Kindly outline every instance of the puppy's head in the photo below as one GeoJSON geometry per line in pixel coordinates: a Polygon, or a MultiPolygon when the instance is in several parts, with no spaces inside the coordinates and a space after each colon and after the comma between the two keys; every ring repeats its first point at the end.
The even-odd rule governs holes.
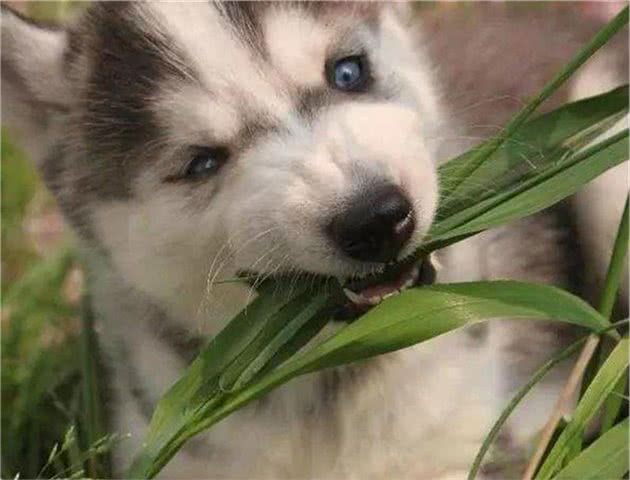
{"type": "Polygon", "coordinates": [[[106,3],[92,5],[69,30],[43,28],[2,9],[3,114],[38,159],[46,180],[70,220],[86,242],[99,250],[133,285],[163,301],[184,308],[195,308],[209,285],[243,270],[263,274],[302,272],[348,277],[377,272],[415,251],[430,226],[436,206],[435,139],[441,116],[423,57],[403,25],[400,7],[366,4],[233,2],[219,3],[106,3]]]}

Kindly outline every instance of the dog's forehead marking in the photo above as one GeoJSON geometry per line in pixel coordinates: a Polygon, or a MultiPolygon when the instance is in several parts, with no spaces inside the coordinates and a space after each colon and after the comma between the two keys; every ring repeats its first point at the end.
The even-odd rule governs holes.
{"type": "MultiPolygon", "coordinates": [[[[212,7],[204,3],[184,4],[158,3],[151,5],[162,18],[170,36],[183,48],[201,78],[196,102],[212,104],[216,106],[220,104],[228,105],[227,109],[237,108],[241,114],[255,112],[269,116],[286,117],[290,112],[292,105],[290,95],[281,79],[267,68],[266,60],[260,56],[257,48],[244,48],[242,37],[232,26],[223,9],[212,7]]],[[[223,120],[208,109],[208,124],[212,129],[223,120]]],[[[255,22],[251,13],[249,23],[255,22]]]]}
{"type": "MultiPolygon", "coordinates": [[[[179,137],[184,127],[173,124],[172,118],[189,118],[188,124],[194,124],[200,135],[206,127],[214,138],[227,138],[236,131],[250,136],[250,132],[264,133],[269,127],[274,130],[298,116],[312,118],[312,114],[327,103],[332,97],[326,93],[325,65],[327,56],[350,17],[355,18],[356,7],[344,9],[349,14],[340,19],[338,7],[332,9],[304,3],[232,2],[208,3],[177,5],[160,3],[152,5],[159,13],[169,30],[169,35],[181,45],[204,80],[198,89],[184,89],[188,98],[178,103],[173,95],[167,96],[162,103],[180,110],[168,121],[179,137]],[[237,129],[235,123],[240,121],[242,129],[237,129]],[[197,106],[186,113],[187,106],[197,106]],[[235,111],[240,112],[237,119],[234,115],[235,111]]],[[[174,87],[164,92],[181,92],[182,88],[174,87]]]]}
{"type": "Polygon", "coordinates": [[[264,33],[262,29],[261,17],[268,11],[268,3],[260,1],[255,2],[245,1],[230,1],[216,2],[212,1],[211,5],[216,8],[219,13],[229,25],[234,33],[239,37],[243,44],[254,52],[262,57],[266,57],[266,52],[264,48],[264,33]]]}
{"type": "Polygon", "coordinates": [[[80,63],[85,73],[85,83],[77,93],[77,118],[82,130],[81,147],[90,160],[84,167],[93,173],[85,175],[86,183],[84,190],[92,196],[103,199],[129,198],[132,194],[131,182],[152,157],[149,145],[164,135],[151,110],[150,106],[158,85],[175,78],[182,82],[198,83],[198,76],[180,46],[171,40],[157,16],[143,4],[130,2],[126,3],[96,3],[86,11],[85,22],[70,32],[72,54],[66,55],[66,62],[73,62],[68,68],[74,68],[80,63]]]}

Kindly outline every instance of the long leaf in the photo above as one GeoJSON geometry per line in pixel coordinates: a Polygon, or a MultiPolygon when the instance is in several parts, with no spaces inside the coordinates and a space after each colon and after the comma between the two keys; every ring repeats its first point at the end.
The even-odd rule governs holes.
{"type": "Polygon", "coordinates": [[[624,7],[619,14],[597,33],[585,47],[549,82],[535,98],[531,101],[516,115],[510,121],[499,135],[486,144],[467,162],[453,175],[452,182],[455,188],[464,183],[497,149],[501,147],[510,136],[516,132],[536,109],[560,87],[582,65],[611,38],[628,23],[628,7],[624,7]]]}
{"type": "Polygon", "coordinates": [[[534,213],[550,206],[576,192],[579,188],[604,172],[628,159],[628,131],[627,129],[581,152],[576,154],[558,165],[551,167],[525,182],[470,207],[441,222],[437,222],[429,234],[429,241],[423,248],[429,251],[449,244],[453,241],[534,213]]]}
{"type": "MultiPolygon", "coordinates": [[[[626,260],[628,249],[630,216],[629,207],[630,199],[627,198],[613,248],[613,252],[607,274],[603,293],[600,301],[599,310],[604,316],[609,318],[612,313],[621,281],[627,264],[626,260]]],[[[612,425],[617,418],[624,403],[622,396],[625,391],[627,384],[627,377],[622,377],[607,400],[604,405],[600,432],[605,433],[612,425]]]]}
{"type": "MultiPolygon", "coordinates": [[[[164,396],[163,408],[182,408],[191,415],[178,417],[177,428],[164,428],[157,416],[152,421],[151,431],[156,433],[149,436],[141,454],[130,472],[131,477],[154,476],[188,438],[217,422],[230,413],[273,388],[300,374],[369,357],[424,341],[460,327],[491,318],[504,318],[554,319],[576,324],[597,332],[607,326],[607,321],[597,312],[580,299],[554,287],[515,282],[502,281],[441,285],[411,290],[389,299],[323,343],[293,357],[277,368],[238,389],[225,391],[216,388],[202,397],[193,392],[193,402],[184,402],[183,408],[179,399],[184,394],[189,400],[192,394],[178,385],[204,385],[203,371],[193,364],[178,383],[164,396]]],[[[291,342],[291,335],[285,335],[282,341],[291,342]]],[[[248,367],[241,365],[240,373],[247,371],[248,367]]],[[[255,363],[257,357],[252,357],[250,365],[255,363]]],[[[215,356],[206,353],[200,358],[215,356]]]]}
{"type": "Polygon", "coordinates": [[[628,470],[629,447],[628,443],[629,425],[627,418],[601,436],[552,478],[556,480],[620,480],[628,470]]]}
{"type": "Polygon", "coordinates": [[[597,374],[587,389],[577,406],[571,420],[558,438],[539,471],[536,478],[540,480],[546,480],[552,477],[554,473],[560,469],[565,458],[570,451],[573,441],[585,431],[589,422],[594,416],[626,370],[628,366],[628,339],[624,338],[617,345],[597,374]]]}
{"type": "MultiPolygon", "coordinates": [[[[239,314],[214,338],[208,344],[187,370],[187,374],[180,379],[159,402],[153,416],[147,440],[147,446],[159,445],[178,435],[179,431],[194,418],[194,414],[199,407],[219,389],[219,376],[256,338],[264,328],[267,321],[291,300],[291,293],[300,294],[306,289],[302,286],[296,291],[288,292],[271,283],[267,283],[260,289],[260,295],[239,314]]],[[[152,455],[146,451],[142,459],[138,459],[139,464],[152,455]]]]}
{"type": "Polygon", "coordinates": [[[284,343],[289,343],[303,325],[313,318],[326,303],[330,295],[325,285],[313,295],[305,285],[296,287],[270,282],[262,288],[258,298],[243,311],[207,345],[178,381],[160,400],[152,419],[144,448],[132,465],[133,477],[153,476],[165,462],[160,459],[170,458],[171,452],[178,449],[191,434],[191,429],[206,412],[214,408],[235,390],[248,384],[267,364],[281,348],[284,343]]]}
{"type": "Polygon", "coordinates": [[[567,104],[555,110],[542,115],[528,122],[513,134],[477,171],[455,190],[450,188],[454,172],[471,159],[475,152],[483,147],[484,143],[441,166],[439,170],[441,189],[438,219],[446,218],[468,206],[471,200],[482,201],[492,193],[517,183],[534,175],[539,171],[563,156],[568,152],[578,150],[606,131],[608,127],[628,111],[628,86],[626,85],[603,94],[567,104]]]}
{"type": "Polygon", "coordinates": [[[564,291],[548,286],[509,281],[496,281],[438,285],[406,291],[381,304],[311,352],[309,356],[316,358],[306,370],[324,368],[406,347],[474,322],[503,316],[539,319],[555,319],[597,330],[607,326],[609,322],[587,304],[564,291]]]}
{"type": "Polygon", "coordinates": [[[521,387],[502,411],[499,417],[493,425],[490,431],[486,436],[474,460],[468,475],[468,480],[474,480],[479,472],[484,458],[491,446],[497,438],[503,426],[509,417],[523,399],[549,372],[555,366],[577,352],[584,343],[587,338],[582,338],[569,346],[549,360],[534,373],[524,386],[521,387]]]}

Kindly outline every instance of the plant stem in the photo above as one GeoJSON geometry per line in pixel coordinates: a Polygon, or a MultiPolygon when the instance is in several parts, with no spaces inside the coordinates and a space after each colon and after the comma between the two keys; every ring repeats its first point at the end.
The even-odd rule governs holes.
{"type": "MultiPolygon", "coordinates": [[[[570,407],[572,400],[590,360],[600,341],[599,335],[591,334],[581,352],[562,391],[552,414],[544,428],[535,452],[530,461],[523,476],[523,480],[531,480],[535,473],[562,416],[570,407]]],[[[605,317],[609,318],[613,308],[616,296],[624,269],[628,246],[628,210],[629,206],[627,198],[615,241],[612,255],[608,270],[604,287],[599,305],[599,310],[605,317]]]]}
{"type": "Polygon", "coordinates": [[[563,416],[570,408],[575,391],[579,387],[582,376],[599,342],[599,337],[595,335],[590,334],[576,362],[564,388],[559,397],[553,412],[545,426],[534,454],[531,458],[529,463],[523,476],[523,480],[531,480],[534,475],[560,420],[563,416]]]}
{"type": "Polygon", "coordinates": [[[483,164],[485,160],[501,147],[506,140],[516,132],[537,108],[559,88],[582,65],[613,36],[628,23],[628,5],[618,15],[596,34],[586,46],[545,86],[542,91],[515,116],[495,139],[485,144],[458,175],[452,190],[454,191],[483,164]]]}
{"type": "MultiPolygon", "coordinates": [[[[619,285],[624,271],[625,261],[628,248],[629,224],[629,205],[627,199],[624,209],[621,226],[618,232],[611,262],[611,267],[608,272],[604,292],[600,304],[600,311],[606,315],[611,316],[616,298],[614,285],[619,285]],[[617,244],[623,245],[617,249],[617,244]]],[[[618,415],[623,403],[621,398],[612,396],[605,402],[600,432],[602,434],[612,427],[614,422],[618,415]]],[[[615,388],[614,392],[623,394],[627,384],[627,377],[623,376],[619,381],[615,388]]],[[[603,363],[603,357],[598,363],[603,363]]]]}
{"type": "Polygon", "coordinates": [[[585,341],[587,339],[583,338],[575,342],[546,362],[543,366],[539,368],[525,385],[517,392],[503,411],[484,440],[482,445],[476,456],[468,476],[468,480],[474,480],[479,472],[483,459],[490,447],[494,442],[505,422],[521,401],[538,382],[555,366],[562,361],[574,354],[585,341]]]}
{"type": "Polygon", "coordinates": [[[615,242],[611,259],[598,309],[606,319],[611,317],[619,286],[621,282],[625,266],[625,260],[628,250],[629,234],[628,230],[629,226],[629,203],[627,198],[626,201],[620,224],[615,242]]]}
{"type": "MultiPolygon", "coordinates": [[[[82,368],[82,393],[86,439],[87,448],[91,447],[103,435],[102,421],[100,407],[100,398],[98,386],[96,357],[97,353],[97,343],[94,331],[94,319],[89,297],[87,293],[83,297],[81,352],[82,368]]],[[[93,478],[101,477],[99,460],[95,454],[88,459],[88,475],[93,478]]]]}

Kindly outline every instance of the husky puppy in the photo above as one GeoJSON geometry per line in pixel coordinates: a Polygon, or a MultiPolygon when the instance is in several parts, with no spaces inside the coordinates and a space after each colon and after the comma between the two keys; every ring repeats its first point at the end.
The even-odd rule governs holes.
{"type": "MultiPolygon", "coordinates": [[[[442,104],[433,68],[415,33],[410,35],[405,5],[266,2],[94,3],[67,29],[36,24],[3,7],[2,14],[2,123],[20,135],[86,252],[91,294],[105,351],[113,371],[114,431],[132,434],[115,455],[121,473],[141,442],[156,402],[194,355],[202,338],[217,333],[255,294],[245,285],[218,282],[244,270],[262,275],[315,273],[339,277],[341,282],[371,274],[369,284],[349,296],[362,307],[417,281],[418,268],[403,261],[419,246],[434,218],[439,192],[435,166],[466,146],[442,104]],[[386,281],[378,276],[388,262],[403,262],[397,279],[386,281]]],[[[221,422],[212,431],[191,441],[161,473],[166,478],[463,478],[483,437],[520,377],[523,364],[514,355],[514,334],[503,325],[448,335],[425,344],[352,366],[299,378],[221,422]]],[[[517,276],[562,284],[567,269],[560,245],[566,240],[552,218],[536,216],[513,227],[477,237],[441,253],[440,282],[517,276]],[[536,238],[535,245],[523,252],[525,238],[536,238]]],[[[546,389],[527,415],[528,435],[540,426],[551,402],[546,389]]],[[[554,343],[556,335],[542,330],[539,344],[554,343]]]]}

